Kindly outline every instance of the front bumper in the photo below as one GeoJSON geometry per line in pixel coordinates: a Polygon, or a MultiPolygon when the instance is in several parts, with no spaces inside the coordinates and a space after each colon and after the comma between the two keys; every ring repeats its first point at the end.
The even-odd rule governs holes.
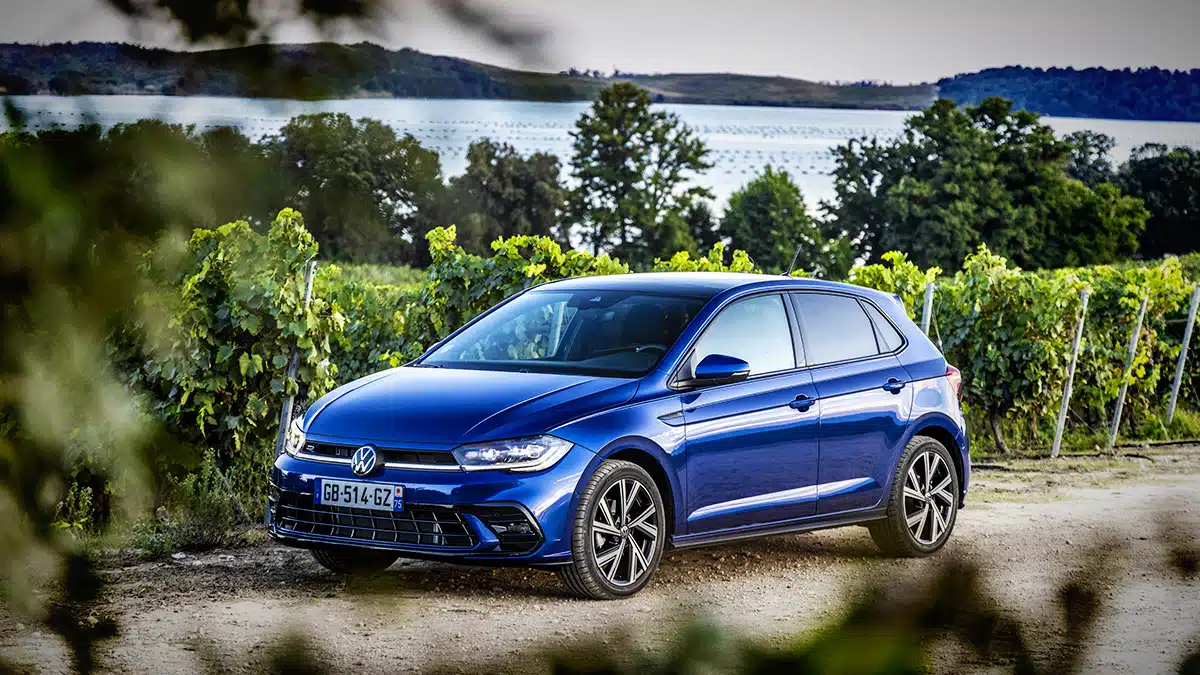
{"type": "Polygon", "coordinates": [[[590,450],[575,445],[558,464],[542,472],[526,474],[497,471],[434,471],[417,469],[385,468],[365,479],[355,476],[348,465],[306,460],[282,454],[273,466],[268,504],[269,535],[282,543],[299,547],[344,546],[391,550],[409,557],[441,559],[464,563],[531,565],[564,563],[570,560],[570,540],[578,488],[596,456],[590,450]],[[313,494],[318,477],[404,485],[405,510],[397,514],[359,509],[313,505],[313,494]]]}

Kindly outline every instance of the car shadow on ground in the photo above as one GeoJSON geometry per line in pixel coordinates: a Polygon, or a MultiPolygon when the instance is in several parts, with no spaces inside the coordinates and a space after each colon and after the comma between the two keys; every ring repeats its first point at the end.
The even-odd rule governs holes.
{"type": "MultiPolygon", "coordinates": [[[[881,555],[862,528],[850,528],[842,532],[780,536],[749,540],[702,548],[670,551],[662,559],[654,585],[684,585],[750,577],[802,567],[819,567],[834,561],[878,559],[881,555]]],[[[553,572],[521,568],[483,568],[435,562],[401,560],[385,572],[367,577],[346,580],[342,589],[349,595],[405,594],[415,597],[437,592],[466,597],[518,595],[534,598],[573,598],[560,583],[553,572]]]]}
{"type": "MultiPolygon", "coordinates": [[[[345,577],[322,569],[306,551],[268,544],[245,548],[195,554],[149,562],[129,559],[110,561],[105,572],[113,584],[109,591],[136,602],[138,598],[207,597],[214,600],[253,593],[279,599],[389,596],[394,597],[425,597],[439,595],[468,598],[521,597],[531,599],[564,599],[572,597],[552,571],[523,568],[488,568],[419,560],[401,559],[385,572],[361,577],[345,577]]],[[[720,581],[732,581],[808,568],[820,568],[837,561],[878,559],[879,553],[861,527],[834,531],[746,540],[710,547],[670,551],[664,556],[651,590],[665,586],[685,586],[720,581]]]]}

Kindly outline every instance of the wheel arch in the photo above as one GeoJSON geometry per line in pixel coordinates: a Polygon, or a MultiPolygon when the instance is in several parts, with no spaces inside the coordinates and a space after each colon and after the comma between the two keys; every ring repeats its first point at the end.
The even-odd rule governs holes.
{"type": "Polygon", "coordinates": [[[645,439],[625,438],[610,443],[606,448],[597,454],[598,462],[610,459],[626,461],[636,464],[647,472],[653,479],[663,501],[668,531],[665,541],[669,545],[673,536],[677,533],[678,509],[683,500],[680,490],[678,476],[668,468],[668,462],[664,461],[665,453],[653,443],[645,439]]]}
{"type": "Polygon", "coordinates": [[[952,424],[947,420],[942,419],[940,415],[932,415],[922,419],[916,424],[909,440],[919,436],[931,438],[943,444],[950,453],[959,482],[960,490],[960,506],[965,497],[966,487],[968,477],[964,457],[963,444],[960,443],[952,424]]]}

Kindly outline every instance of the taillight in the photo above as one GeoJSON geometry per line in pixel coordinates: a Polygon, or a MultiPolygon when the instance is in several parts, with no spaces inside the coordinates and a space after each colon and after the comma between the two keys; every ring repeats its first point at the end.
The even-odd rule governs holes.
{"type": "Polygon", "coordinates": [[[963,395],[963,385],[961,371],[952,365],[947,364],[945,375],[951,386],[955,392],[957,398],[961,402],[963,395]]]}

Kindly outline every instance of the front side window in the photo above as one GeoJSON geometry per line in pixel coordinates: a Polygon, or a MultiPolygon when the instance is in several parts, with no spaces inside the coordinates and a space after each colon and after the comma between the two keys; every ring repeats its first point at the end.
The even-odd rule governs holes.
{"type": "Polygon", "coordinates": [[[718,354],[737,358],[750,363],[750,376],[792,369],[797,366],[792,333],[781,295],[764,295],[738,301],[723,309],[712,321],[697,342],[682,379],[691,379],[695,368],[707,355],[718,354]]]}
{"type": "Polygon", "coordinates": [[[639,377],[651,371],[709,298],[659,295],[632,291],[558,291],[548,290],[528,292],[491,313],[450,340],[421,361],[421,365],[473,369],[540,372],[625,377],[639,377]]]}
{"type": "Polygon", "coordinates": [[[799,293],[792,296],[801,318],[809,363],[815,365],[837,362],[878,355],[880,351],[876,338],[875,328],[857,299],[847,296],[816,293],[799,293]]]}

